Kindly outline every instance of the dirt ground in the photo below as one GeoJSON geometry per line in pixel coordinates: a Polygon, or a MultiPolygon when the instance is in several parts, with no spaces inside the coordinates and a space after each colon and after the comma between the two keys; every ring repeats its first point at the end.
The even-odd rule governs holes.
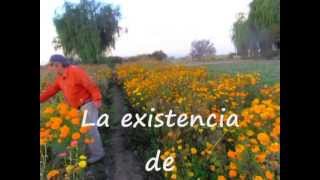
{"type": "Polygon", "coordinates": [[[110,142],[106,146],[106,168],[107,180],[143,180],[145,176],[143,166],[139,160],[135,155],[128,147],[128,137],[127,130],[121,126],[120,122],[122,117],[126,112],[124,101],[123,97],[121,96],[119,87],[113,84],[110,88],[110,92],[112,95],[112,105],[113,111],[110,116],[112,123],[108,129],[110,136],[106,141],[110,142]]]}

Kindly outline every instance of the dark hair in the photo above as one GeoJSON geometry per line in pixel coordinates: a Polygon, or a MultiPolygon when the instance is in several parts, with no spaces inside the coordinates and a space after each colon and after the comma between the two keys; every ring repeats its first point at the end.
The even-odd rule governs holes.
{"type": "Polygon", "coordinates": [[[68,67],[70,64],[69,60],[62,55],[56,54],[54,56],[53,54],[50,58],[50,62],[53,63],[61,63],[63,67],[68,67]]]}

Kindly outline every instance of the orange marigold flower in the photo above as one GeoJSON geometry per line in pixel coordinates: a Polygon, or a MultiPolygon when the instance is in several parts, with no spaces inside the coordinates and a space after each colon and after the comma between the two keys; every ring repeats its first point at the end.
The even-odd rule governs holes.
{"type": "Polygon", "coordinates": [[[50,125],[52,129],[58,129],[60,127],[62,123],[62,119],[58,117],[53,117],[50,119],[51,123],[50,125]]]}
{"type": "Polygon", "coordinates": [[[265,159],[267,155],[265,154],[267,153],[261,153],[257,155],[256,158],[257,162],[262,163],[265,159]]]}
{"type": "Polygon", "coordinates": [[[268,170],[265,172],[265,176],[266,176],[268,180],[272,180],[273,178],[273,173],[268,170]]]}
{"type": "Polygon", "coordinates": [[[238,144],[237,146],[236,144],[236,152],[237,154],[241,154],[244,150],[245,148],[242,144],[238,144]]]}
{"type": "Polygon", "coordinates": [[[79,114],[77,109],[73,108],[68,112],[68,116],[72,119],[73,118],[78,118],[78,114],[79,114]]]}
{"type": "Polygon", "coordinates": [[[72,124],[76,125],[80,125],[80,119],[78,118],[72,118],[71,120],[72,124]]]}
{"type": "Polygon", "coordinates": [[[279,143],[273,143],[269,146],[269,150],[273,153],[276,153],[280,151],[280,147],[279,143]]]}
{"type": "Polygon", "coordinates": [[[237,175],[237,171],[235,170],[230,170],[229,173],[229,177],[236,177],[237,175]]]}
{"type": "Polygon", "coordinates": [[[64,125],[64,126],[60,128],[60,138],[64,139],[65,138],[67,137],[70,131],[70,128],[68,126],[64,125]]]}
{"type": "Polygon", "coordinates": [[[94,141],[94,139],[92,138],[85,138],[84,141],[85,144],[92,144],[94,141]]]}
{"type": "Polygon", "coordinates": [[[229,150],[227,154],[228,157],[231,158],[236,158],[237,153],[233,151],[229,150]]]}
{"type": "Polygon", "coordinates": [[[254,153],[256,153],[260,151],[260,149],[258,145],[254,145],[253,147],[252,145],[251,151],[254,153]]]}
{"type": "Polygon", "coordinates": [[[51,170],[47,175],[47,179],[49,180],[53,178],[54,177],[58,176],[59,175],[59,171],[57,170],[51,170]]]}
{"type": "Polygon", "coordinates": [[[218,180],[226,180],[225,176],[218,176],[218,180]]]}
{"type": "Polygon", "coordinates": [[[80,131],[80,133],[84,134],[88,132],[90,129],[90,127],[88,126],[84,127],[81,127],[79,131],[80,131]]]}
{"type": "Polygon", "coordinates": [[[270,140],[269,136],[265,133],[259,133],[257,137],[257,138],[261,144],[265,145],[269,144],[270,140]]]}
{"type": "Polygon", "coordinates": [[[254,180],[262,180],[264,179],[260,176],[256,176],[255,175],[254,180]]]}
{"type": "Polygon", "coordinates": [[[47,107],[44,111],[45,114],[52,114],[54,111],[54,109],[50,107],[47,107]]]}
{"type": "Polygon", "coordinates": [[[72,138],[73,140],[77,140],[81,138],[79,137],[81,136],[79,132],[74,133],[72,134],[72,138]]]}

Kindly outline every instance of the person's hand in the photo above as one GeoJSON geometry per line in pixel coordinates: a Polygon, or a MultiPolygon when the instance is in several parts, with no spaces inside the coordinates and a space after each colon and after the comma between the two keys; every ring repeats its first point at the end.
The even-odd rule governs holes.
{"type": "Polygon", "coordinates": [[[102,105],[102,104],[101,100],[97,100],[99,101],[93,101],[93,103],[96,107],[97,108],[99,109],[102,105]]]}

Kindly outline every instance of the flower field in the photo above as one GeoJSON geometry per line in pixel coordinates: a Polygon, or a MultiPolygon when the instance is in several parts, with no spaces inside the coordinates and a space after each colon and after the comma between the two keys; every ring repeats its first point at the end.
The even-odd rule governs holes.
{"type": "MultiPolygon", "coordinates": [[[[86,150],[84,145],[92,143],[95,140],[89,136],[88,133],[89,128],[85,127],[81,127],[82,114],[77,109],[73,109],[63,102],[62,94],[59,94],[46,103],[42,104],[40,107],[40,154],[40,179],[84,179],[84,171],[87,166],[87,158],[85,155],[86,150]]],[[[103,92],[107,89],[107,82],[111,77],[111,69],[106,66],[98,65],[87,65],[82,66],[98,84],[103,92]]],[[[40,81],[40,91],[54,80],[54,76],[44,69],[40,69],[41,78],[40,81]]]]}
{"type": "MultiPolygon", "coordinates": [[[[280,179],[280,86],[278,82],[268,85],[261,83],[261,74],[254,73],[221,74],[213,78],[208,76],[208,69],[204,67],[190,67],[160,62],[144,61],[142,62],[128,63],[115,67],[119,83],[123,88],[127,100],[134,110],[138,112],[152,113],[150,108],[155,108],[157,112],[168,112],[171,108],[175,113],[198,114],[205,117],[212,113],[218,114],[217,120],[221,116],[227,116],[235,112],[239,117],[239,127],[218,127],[212,128],[196,125],[192,127],[174,128],[163,127],[159,128],[152,128],[147,131],[152,142],[152,146],[147,151],[155,152],[158,148],[162,149],[161,159],[171,156],[175,159],[174,171],[168,172],[163,172],[163,178],[168,179],[216,179],[220,180],[227,179],[251,179],[255,180],[270,179],[280,179]],[[228,109],[225,113],[221,111],[222,107],[228,109]]],[[[148,156],[153,153],[144,153],[148,156]]]]}

